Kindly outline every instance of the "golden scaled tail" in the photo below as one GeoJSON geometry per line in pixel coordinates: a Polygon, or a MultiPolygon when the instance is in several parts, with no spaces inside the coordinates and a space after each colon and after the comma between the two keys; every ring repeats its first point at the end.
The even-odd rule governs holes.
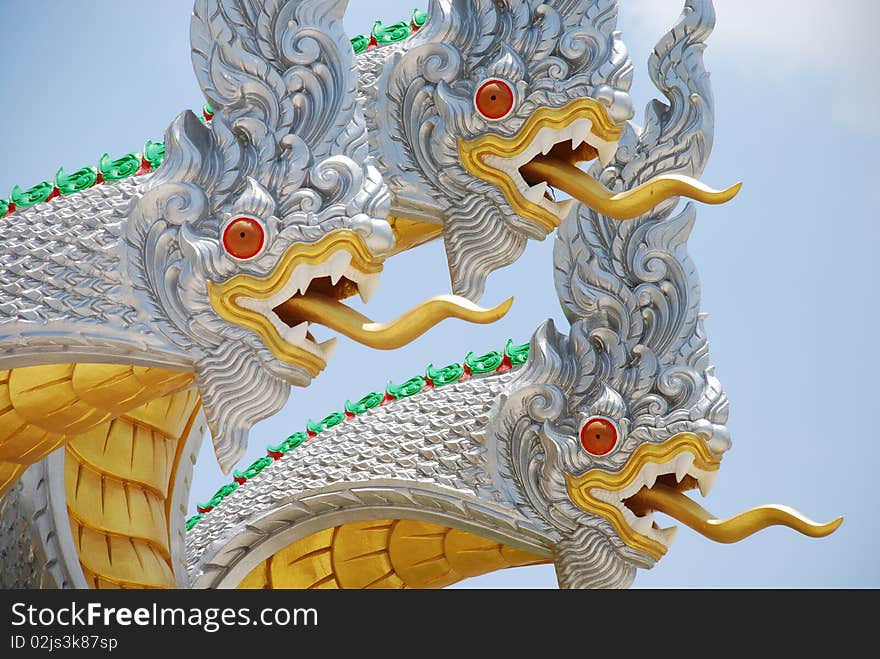
{"type": "Polygon", "coordinates": [[[657,483],[652,489],[643,489],[629,500],[639,505],[665,513],[711,540],[721,543],[735,543],[759,531],[774,525],[786,526],[810,537],[818,538],[830,535],[841,525],[843,518],[839,517],[833,521],[823,524],[811,520],[798,511],[787,506],[774,504],[761,506],[745,511],[727,519],[719,519],[682,493],[670,487],[657,483]]]}
{"type": "Polygon", "coordinates": [[[488,324],[496,321],[505,315],[513,303],[512,297],[492,309],[484,309],[463,297],[452,295],[439,295],[429,299],[406,312],[394,321],[383,323],[377,323],[334,299],[323,295],[310,293],[306,296],[298,296],[284,303],[274,310],[284,320],[289,318],[314,322],[339,332],[362,344],[375,349],[390,350],[405,346],[447,318],[454,318],[473,323],[488,324]]]}
{"type": "Polygon", "coordinates": [[[658,176],[628,191],[614,193],[573,164],[564,160],[551,158],[537,158],[521,168],[522,173],[529,179],[546,181],[552,186],[565,192],[574,198],[607,217],[620,220],[633,219],[648,212],[662,202],[673,197],[683,196],[706,204],[723,204],[734,198],[743,186],[740,182],[724,190],[715,190],[690,177],[674,174],[658,176]]]}

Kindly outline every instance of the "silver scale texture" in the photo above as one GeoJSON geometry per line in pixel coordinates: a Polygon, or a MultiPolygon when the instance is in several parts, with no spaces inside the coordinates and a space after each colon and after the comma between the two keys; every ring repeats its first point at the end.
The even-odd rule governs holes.
{"type": "MultiPolygon", "coordinates": [[[[187,558],[191,579],[198,586],[217,585],[242,554],[248,532],[264,523],[271,527],[271,535],[279,534],[300,523],[313,521],[319,514],[336,513],[338,523],[357,518],[379,519],[389,507],[395,507],[413,519],[425,519],[425,514],[442,513],[495,533],[519,528],[524,537],[515,543],[535,549],[538,539],[543,545],[546,526],[538,519],[513,509],[486,472],[486,449],[473,433],[486,419],[493,402],[512,376],[511,372],[499,375],[475,376],[467,380],[434,389],[378,407],[324,432],[269,466],[222,501],[187,534],[187,558]],[[485,519],[466,513],[478,509],[485,519]]],[[[256,532],[248,552],[266,542],[266,534],[256,532]]],[[[310,533],[312,526],[303,525],[303,535],[310,533]]],[[[249,566],[259,561],[251,556],[249,566]]]]}
{"type": "MultiPolygon", "coordinates": [[[[604,518],[576,507],[565,492],[564,478],[594,468],[617,470],[644,442],[662,442],[676,432],[695,432],[719,455],[730,447],[726,397],[709,364],[696,269],[685,248],[696,214],[691,204],[675,216],[676,200],[670,200],[639,219],[619,223],[581,207],[559,227],[553,265],[558,294],[571,328],[568,337],[546,322],[532,336],[530,363],[510,374],[478,377],[390,404],[330,430],[270,466],[222,502],[187,535],[186,562],[192,587],[234,586],[251,567],[300,536],[366,515],[397,514],[447,523],[555,558],[560,585],[566,587],[629,586],[637,568],[653,566],[653,559],[625,545],[604,518]],[[577,430],[584,419],[597,414],[614,419],[623,433],[619,452],[594,461],[578,449],[577,430]]],[[[211,132],[184,116],[168,129],[168,160],[128,216],[138,223],[127,235],[157,238],[147,224],[161,221],[168,236],[139,253],[149,263],[175,267],[185,256],[174,246],[189,244],[191,283],[170,291],[174,303],[159,324],[186,332],[178,321],[204,304],[193,296],[206,276],[231,274],[208,236],[225,212],[264,212],[272,223],[290,221],[298,240],[317,240],[325,217],[337,229],[355,214],[381,219],[393,206],[381,189],[387,182],[396,204],[444,225],[455,290],[477,297],[490,270],[515,260],[532,228],[511,213],[501,194],[464,173],[454,156],[455,137],[494,132],[473,118],[472,87],[491,74],[525,83],[551,59],[573,74],[551,89],[542,77],[505,133],[513,134],[535,107],[586,95],[603,101],[614,118],[628,120],[631,65],[616,31],[616,1],[532,0],[511,4],[485,0],[430,0],[430,23],[405,43],[364,57],[359,82],[348,53],[329,54],[343,114],[337,138],[309,143],[322,156],[337,147],[356,157],[326,162],[340,182],[318,167],[306,181],[307,152],[296,139],[276,141],[291,125],[288,90],[272,73],[255,89],[268,103],[257,110],[236,104],[235,84],[250,84],[254,55],[284,62],[265,27],[300,6],[332,16],[342,5],[311,0],[270,5],[282,13],[261,17],[251,2],[235,4],[246,11],[229,23],[230,2],[199,0],[194,16],[193,51],[199,80],[217,111],[211,132]],[[229,126],[247,116],[250,136],[237,142],[229,126]],[[209,62],[217,56],[227,80],[213,79],[209,62]],[[233,189],[243,163],[251,166],[245,186],[233,189]],[[282,144],[283,159],[268,168],[261,166],[282,144]],[[323,200],[307,223],[296,213],[323,200]],[[188,199],[177,213],[166,214],[171,200],[188,199]],[[448,209],[463,208],[483,231],[448,209]],[[506,38],[484,31],[497,23],[506,38]],[[290,180],[312,188],[294,192],[290,180]]],[[[715,19],[711,0],[687,0],[680,21],[657,44],[648,64],[649,76],[666,99],[648,106],[643,129],[627,122],[615,159],[606,167],[594,166],[592,175],[612,190],[626,190],[662,172],[700,176],[712,146],[714,102],[701,55],[715,19]]],[[[182,345],[198,370],[205,401],[222,400],[225,382],[214,382],[229,359],[245,359],[253,368],[236,365],[233,378],[254,377],[264,406],[247,408],[217,452],[226,465],[242,452],[242,428],[281,406],[287,397],[264,385],[279,373],[262,348],[211,317],[204,319],[214,364],[197,345],[182,345]]],[[[126,294],[86,270],[75,276],[126,303],[126,294]]],[[[150,296],[165,285],[148,272],[134,283],[150,296]]],[[[29,292],[17,289],[16,313],[52,314],[28,309],[29,292]]],[[[43,578],[20,557],[18,578],[29,582],[43,578]]],[[[22,534],[9,552],[31,556],[22,534]]],[[[111,313],[100,301],[83,301],[80,308],[111,313]]],[[[61,240],[76,250],[76,236],[61,240]]],[[[12,519],[10,529],[31,525],[12,519]]],[[[51,256],[38,256],[51,269],[51,256]]]]}

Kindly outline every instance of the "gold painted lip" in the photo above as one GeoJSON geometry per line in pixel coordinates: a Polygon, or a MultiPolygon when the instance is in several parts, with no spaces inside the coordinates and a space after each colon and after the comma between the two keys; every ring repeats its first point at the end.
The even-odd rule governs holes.
{"type": "MultiPolygon", "coordinates": [[[[408,344],[445,319],[452,318],[483,324],[494,322],[504,316],[512,304],[512,298],[491,309],[485,309],[460,296],[442,295],[427,299],[392,322],[376,323],[341,302],[357,290],[366,302],[378,284],[378,276],[383,266],[382,261],[371,254],[360,236],[348,230],[337,230],[314,243],[293,245],[282,257],[274,271],[264,278],[241,273],[221,284],[209,283],[209,296],[214,308],[223,319],[256,332],[277,359],[305,368],[314,378],[325,368],[335,346],[335,338],[320,344],[314,341],[308,331],[312,323],[324,326],[369,347],[377,349],[394,349],[408,344]]],[[[424,231],[417,227],[411,234],[413,245],[433,235],[432,231],[424,231]]]]}
{"type": "MultiPolygon", "coordinates": [[[[269,315],[276,304],[270,303],[266,309],[260,308],[259,301],[270,301],[284,291],[300,266],[316,266],[327,263],[338,253],[345,252],[351,257],[347,272],[357,279],[360,274],[365,278],[379,273],[383,266],[381,260],[372,255],[361,237],[352,231],[342,229],[331,233],[314,243],[296,243],[287,250],[272,273],[262,278],[242,273],[220,284],[209,282],[209,296],[215,310],[225,320],[250,329],[258,334],[266,345],[279,360],[304,367],[313,377],[326,367],[327,360],[319,345],[307,338],[299,345],[290,342],[283,337],[269,315]]],[[[278,304],[294,296],[294,291],[278,304]]],[[[346,296],[355,292],[349,289],[346,296]]]]}
{"type": "Polygon", "coordinates": [[[623,127],[614,123],[609,117],[604,107],[597,100],[582,97],[560,108],[541,108],[531,115],[517,135],[509,138],[491,134],[472,140],[458,140],[460,161],[469,172],[501,189],[511,206],[519,215],[533,220],[549,233],[559,225],[561,218],[555,213],[540,204],[526,199],[514,181],[508,173],[492,165],[493,159],[508,160],[524,154],[536,141],[542,129],[561,130],[571,126],[580,119],[589,120],[591,135],[606,143],[616,143],[622,133],[623,127]]]}
{"type": "Polygon", "coordinates": [[[678,480],[677,486],[683,489],[690,489],[701,485],[705,495],[711,489],[721,461],[711,453],[701,437],[692,433],[679,433],[663,443],[657,444],[646,443],[639,446],[624,467],[617,473],[594,468],[577,477],[567,475],[567,489],[573,501],[583,509],[600,515],[609,520],[620,538],[628,545],[643,552],[658,560],[665,554],[674,536],[674,530],[654,528],[653,520],[649,517],[638,518],[623,502],[636,494],[646,485],[653,487],[656,479],[678,480]]]}
{"type": "Polygon", "coordinates": [[[604,106],[593,99],[583,98],[557,109],[541,108],[532,115],[518,134],[511,138],[488,135],[468,141],[459,140],[459,158],[469,172],[501,189],[514,211],[521,216],[532,220],[549,233],[566,217],[576,200],[607,217],[619,220],[633,219],[649,212],[663,201],[677,197],[686,197],[706,204],[723,204],[734,198],[741,188],[741,182],[722,190],[715,190],[691,177],[679,174],[659,175],[629,190],[613,192],[577,165],[599,158],[603,166],[611,161],[623,128],[609,119],[604,106]],[[549,192],[550,187],[566,192],[573,199],[557,203],[549,192]]]}
{"type": "Polygon", "coordinates": [[[763,529],[776,525],[786,526],[810,537],[824,537],[834,532],[842,522],[842,517],[825,524],[815,522],[791,507],[773,504],[756,507],[725,519],[718,519],[683,493],[698,486],[703,495],[707,495],[715,481],[721,460],[713,455],[699,436],[691,433],[681,433],[660,444],[642,444],[622,469],[614,474],[596,468],[577,477],[567,476],[567,489],[573,501],[583,509],[601,515],[610,521],[620,538],[628,545],[658,560],[665,554],[674,536],[675,527],[661,529],[653,522],[653,512],[658,511],[668,515],[711,540],[723,543],[737,542],[763,529]]]}

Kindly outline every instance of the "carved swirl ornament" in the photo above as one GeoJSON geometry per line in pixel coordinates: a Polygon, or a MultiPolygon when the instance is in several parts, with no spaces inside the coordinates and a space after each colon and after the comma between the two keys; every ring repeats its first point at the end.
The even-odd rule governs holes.
{"type": "Polygon", "coordinates": [[[147,142],[142,151],[57,175],[0,201],[0,214],[8,229],[0,257],[0,514],[10,564],[0,568],[0,585],[63,587],[436,587],[505,567],[553,562],[562,587],[623,587],[667,553],[676,532],[653,521],[658,510],[716,542],[733,542],[776,523],[818,538],[835,530],[842,520],[820,525],[784,506],[765,506],[719,521],[690,496],[709,493],[730,445],[727,399],[710,363],[696,267],[686,250],[698,203],[727,203],[740,184],[716,191],[699,180],[712,148],[714,101],[702,55],[716,19],[711,0],[685,0],[682,15],[654,48],[647,71],[664,99],[648,105],[643,128],[635,126],[629,90],[635,70],[617,29],[617,0],[429,0],[427,11],[352,39],[342,29],[346,0],[196,0],[191,20],[192,65],[207,102],[201,117],[185,111],[170,124],[162,142],[147,142]],[[446,318],[489,324],[506,314],[512,299],[487,309],[476,305],[493,270],[515,263],[528,241],[552,234],[555,242],[552,272],[569,333],[544,321],[527,344],[467,356],[358,397],[269,448],[186,520],[193,465],[206,432],[226,473],[241,460],[252,425],[282,410],[293,386],[309,386],[332,358],[336,338],[318,343],[311,330],[318,324],[370,348],[391,350],[407,344],[446,318]],[[388,322],[374,322],[346,302],[356,294],[369,303],[387,258],[437,238],[444,242],[452,286],[388,322]]]}

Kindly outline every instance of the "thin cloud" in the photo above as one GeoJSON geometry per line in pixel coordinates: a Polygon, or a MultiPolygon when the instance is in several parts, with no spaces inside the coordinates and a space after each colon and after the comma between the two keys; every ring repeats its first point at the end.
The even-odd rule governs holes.
{"type": "MultiPolygon", "coordinates": [[[[710,64],[723,58],[753,77],[762,76],[774,81],[796,74],[804,77],[805,83],[815,85],[816,93],[829,100],[832,110],[832,118],[842,126],[873,135],[880,135],[880,124],[875,120],[874,110],[880,103],[880,85],[876,69],[880,61],[880,41],[875,34],[880,21],[880,3],[875,0],[850,0],[832,3],[825,0],[761,0],[716,0],[717,26],[711,38],[712,49],[706,56],[710,64]]],[[[671,26],[684,4],[682,0],[625,0],[620,3],[621,24],[628,45],[644,40],[651,44],[671,26]]]]}

